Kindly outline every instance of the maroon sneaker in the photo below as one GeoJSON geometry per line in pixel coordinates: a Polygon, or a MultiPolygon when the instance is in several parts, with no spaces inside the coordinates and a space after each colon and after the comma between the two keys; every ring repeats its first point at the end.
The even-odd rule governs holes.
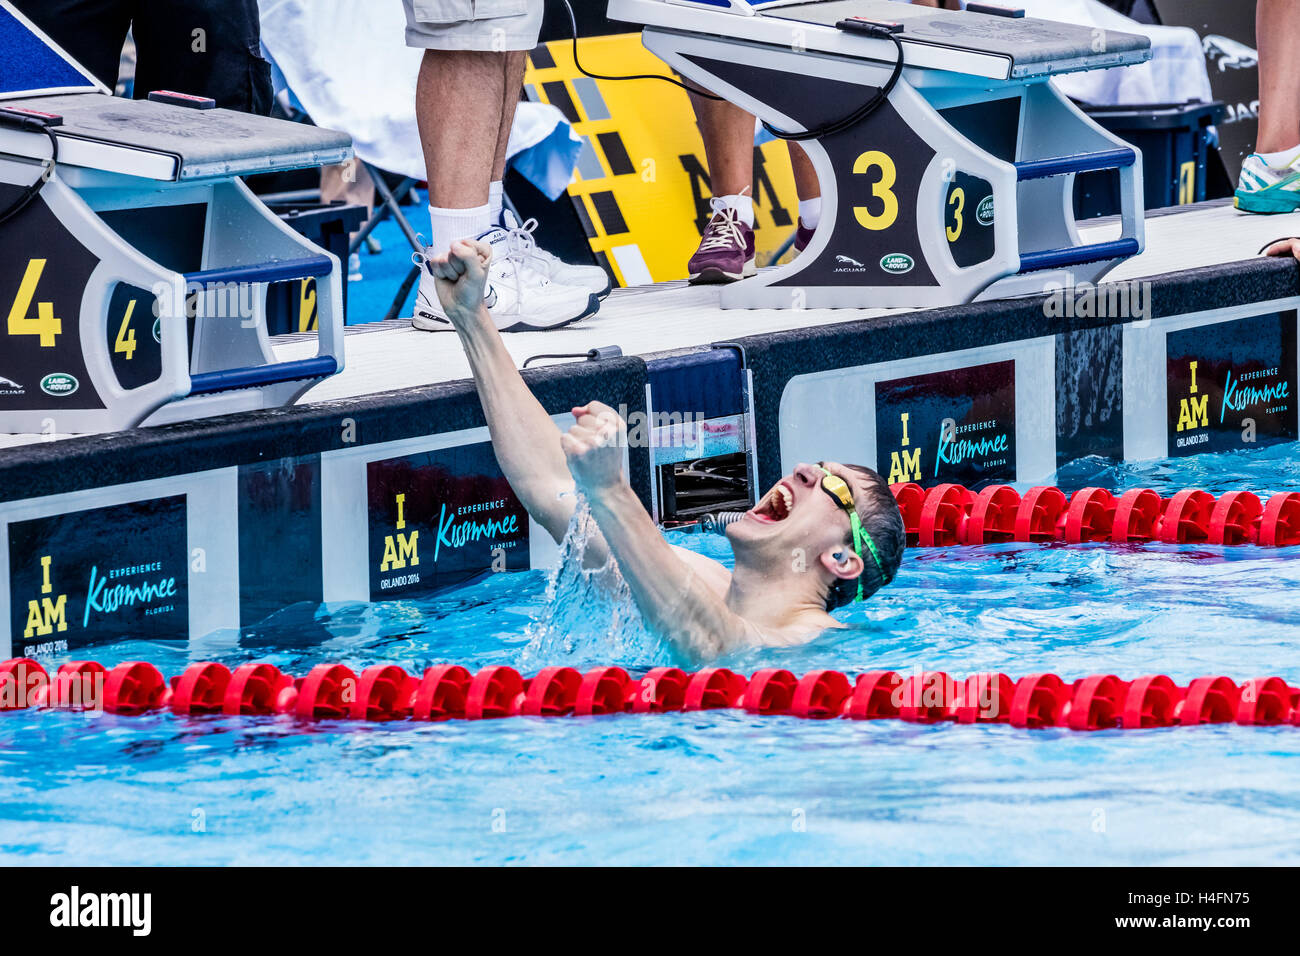
{"type": "Polygon", "coordinates": [[[714,214],[705,228],[699,248],[688,264],[689,280],[690,284],[712,284],[733,282],[756,274],[755,242],[752,228],[743,222],[735,209],[724,205],[720,200],[713,199],[714,214]]]}
{"type": "Polygon", "coordinates": [[[796,252],[802,252],[808,245],[811,241],[815,233],[814,229],[807,228],[804,223],[801,217],[797,223],[797,229],[794,244],[794,248],[796,252]]]}

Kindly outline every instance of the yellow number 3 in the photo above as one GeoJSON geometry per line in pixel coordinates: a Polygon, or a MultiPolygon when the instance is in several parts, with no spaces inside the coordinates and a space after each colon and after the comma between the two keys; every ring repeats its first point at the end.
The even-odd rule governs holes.
{"type": "Polygon", "coordinates": [[[62,331],[60,319],[54,316],[53,304],[49,302],[36,303],[37,317],[28,317],[27,313],[31,306],[47,260],[43,259],[31,259],[29,263],[8,316],[7,329],[9,335],[38,335],[40,347],[55,347],[56,338],[62,331]]]}
{"type": "Polygon", "coordinates": [[[963,215],[965,202],[964,190],[959,187],[954,189],[949,199],[948,206],[954,206],[955,225],[947,226],[946,233],[949,242],[956,242],[962,234],[964,223],[963,215]]]}
{"type": "Polygon", "coordinates": [[[880,179],[872,185],[872,195],[883,202],[884,210],[878,215],[874,215],[864,206],[854,206],[854,214],[859,224],[867,230],[880,231],[890,228],[898,218],[899,206],[897,197],[892,190],[897,176],[895,164],[889,156],[881,151],[873,150],[861,154],[854,163],[853,173],[860,175],[874,167],[880,169],[880,179]]]}

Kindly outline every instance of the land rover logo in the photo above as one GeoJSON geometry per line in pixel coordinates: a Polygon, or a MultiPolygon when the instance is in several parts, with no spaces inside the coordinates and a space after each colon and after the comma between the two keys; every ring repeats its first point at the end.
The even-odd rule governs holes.
{"type": "Polygon", "coordinates": [[[55,372],[47,375],[41,380],[40,385],[41,390],[50,396],[59,397],[70,395],[76,392],[79,387],[79,382],[76,377],[68,373],[55,372]]]}
{"type": "Polygon", "coordinates": [[[985,226],[991,225],[994,221],[994,197],[990,195],[980,202],[976,211],[976,217],[979,224],[985,226]]]}
{"type": "Polygon", "coordinates": [[[156,319],[152,329],[152,334],[156,343],[161,343],[161,319],[160,317],[156,319]]]}
{"type": "Polygon", "coordinates": [[[910,272],[914,266],[914,261],[911,256],[903,253],[886,254],[880,261],[881,270],[894,275],[901,275],[910,272]]]}

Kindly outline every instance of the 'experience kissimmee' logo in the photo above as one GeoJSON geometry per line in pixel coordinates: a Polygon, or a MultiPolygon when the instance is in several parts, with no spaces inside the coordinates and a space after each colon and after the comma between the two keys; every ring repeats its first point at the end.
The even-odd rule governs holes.
{"type": "Polygon", "coordinates": [[[488,442],[369,463],[367,473],[370,518],[371,596],[376,600],[431,592],[459,583],[488,570],[507,570],[528,567],[528,516],[499,470],[488,442]]]}
{"type": "MultiPolygon", "coordinates": [[[[144,566],[115,567],[102,571],[96,566],[91,566],[81,619],[82,633],[90,633],[113,628],[114,619],[132,611],[147,618],[176,611],[174,602],[180,592],[175,576],[164,574],[161,561],[144,566]]],[[[39,593],[28,600],[25,626],[22,631],[23,641],[38,641],[68,632],[68,592],[56,593],[52,577],[53,555],[43,555],[38,559],[42,581],[39,593]]],[[[27,645],[23,650],[26,655],[65,652],[68,648],[66,639],[56,638],[52,641],[27,645]]]]}
{"type": "Polygon", "coordinates": [[[90,628],[93,614],[98,621],[131,609],[138,609],[147,617],[176,610],[171,602],[178,594],[176,577],[165,573],[161,562],[154,562],[147,565],[112,568],[102,572],[92,565],[83,619],[83,628],[90,628]]]}
{"type": "MultiPolygon", "coordinates": [[[[431,536],[426,528],[425,540],[432,536],[432,565],[425,564],[435,575],[440,565],[457,564],[457,554],[475,545],[487,545],[495,564],[503,561],[504,552],[515,547],[521,534],[521,512],[510,507],[512,503],[503,498],[490,501],[467,503],[438,502],[436,525],[431,536]]],[[[379,590],[386,592],[421,584],[421,530],[417,527],[408,527],[408,494],[399,492],[392,500],[398,514],[391,533],[384,536],[383,551],[379,566],[379,590]]]]}
{"type": "Polygon", "coordinates": [[[515,513],[506,513],[507,503],[504,499],[470,505],[463,505],[451,508],[441,502],[434,561],[438,561],[443,549],[459,549],[480,541],[497,542],[508,541],[519,533],[519,515],[515,513]]]}
{"type": "Polygon", "coordinates": [[[1280,370],[1275,368],[1241,373],[1234,378],[1234,370],[1229,368],[1223,391],[1220,412],[1220,423],[1224,423],[1229,410],[1235,413],[1260,412],[1267,414],[1275,414],[1286,411],[1292,398],[1290,381],[1280,378],[1280,370]]]}
{"type": "Polygon", "coordinates": [[[130,638],[180,639],[188,635],[188,534],[185,496],[174,496],[11,523],[9,536],[11,631],[26,657],[60,653],[94,641],[130,638]]]}
{"type": "Polygon", "coordinates": [[[1168,454],[1174,455],[1222,451],[1297,438],[1297,411],[1295,403],[1296,349],[1296,321],[1294,312],[1249,318],[1170,333],[1167,339],[1168,365],[1168,454]]]}
{"type": "Polygon", "coordinates": [[[1015,480],[1015,385],[1014,362],[1008,361],[876,383],[877,468],[891,483],[914,482],[928,485],[945,482],[973,484],[983,480],[1015,480]]]}
{"type": "Polygon", "coordinates": [[[1011,443],[1011,436],[994,421],[960,425],[951,419],[946,419],[940,426],[933,478],[938,479],[945,466],[950,468],[973,462],[986,469],[1008,465],[1007,456],[1011,443]]]}

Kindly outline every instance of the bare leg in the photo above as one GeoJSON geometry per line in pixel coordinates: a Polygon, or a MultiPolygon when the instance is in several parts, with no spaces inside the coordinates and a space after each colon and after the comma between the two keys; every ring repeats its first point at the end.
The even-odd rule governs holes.
{"type": "Polygon", "coordinates": [[[474,208],[488,204],[489,184],[502,127],[500,107],[504,100],[505,73],[502,54],[488,52],[427,50],[424,56],[417,85],[417,116],[424,154],[432,206],[450,209],[474,208]]]}
{"type": "Polygon", "coordinates": [[[735,105],[692,94],[691,98],[704,145],[713,196],[737,195],[752,187],[753,167],[754,117],[735,105]]]}
{"type": "Polygon", "coordinates": [[[527,51],[508,51],[504,57],[504,82],[500,125],[497,138],[496,151],[492,168],[492,181],[499,181],[504,177],[508,144],[515,114],[518,105],[526,67],[527,51]]]}
{"type": "Polygon", "coordinates": [[[1295,66],[1300,56],[1300,5],[1293,0],[1259,0],[1257,10],[1257,40],[1259,49],[1260,105],[1257,151],[1267,153],[1287,150],[1300,144],[1300,75],[1295,66]]]}
{"type": "Polygon", "coordinates": [[[821,197],[820,183],[811,161],[801,146],[791,140],[788,145],[798,199],[804,201],[821,197]]]}

